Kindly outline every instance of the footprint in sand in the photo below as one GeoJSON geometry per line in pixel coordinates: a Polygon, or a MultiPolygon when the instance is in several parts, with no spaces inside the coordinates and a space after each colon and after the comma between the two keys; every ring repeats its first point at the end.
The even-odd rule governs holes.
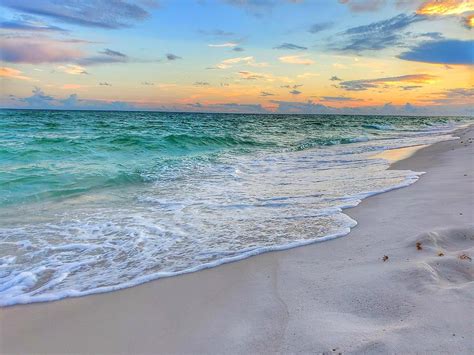
{"type": "Polygon", "coordinates": [[[411,265],[406,269],[407,279],[413,289],[422,291],[427,288],[434,289],[462,289],[474,286],[474,264],[471,259],[474,255],[474,226],[462,228],[454,228],[424,233],[409,242],[408,247],[415,252],[416,257],[411,265]]]}

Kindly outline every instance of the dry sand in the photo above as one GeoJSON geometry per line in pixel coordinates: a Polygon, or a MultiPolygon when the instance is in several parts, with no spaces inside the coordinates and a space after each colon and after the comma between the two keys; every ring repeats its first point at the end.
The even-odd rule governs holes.
{"type": "Polygon", "coordinates": [[[238,262],[191,274],[156,281],[122,291],[55,302],[5,308],[0,310],[0,353],[319,353],[448,353],[453,354],[474,353],[474,262],[468,258],[474,258],[474,144],[467,137],[474,137],[474,128],[458,133],[460,140],[439,143],[420,150],[411,158],[394,164],[392,168],[427,172],[417,183],[408,187],[366,199],[357,207],[346,212],[360,223],[347,237],[281,252],[269,253],[238,262]]]}

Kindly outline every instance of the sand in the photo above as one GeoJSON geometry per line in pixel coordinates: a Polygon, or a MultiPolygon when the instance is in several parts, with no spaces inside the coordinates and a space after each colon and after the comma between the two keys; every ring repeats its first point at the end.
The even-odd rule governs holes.
{"type": "Polygon", "coordinates": [[[280,252],[269,253],[204,271],[152,282],[117,292],[47,303],[18,306],[0,309],[0,353],[317,353],[448,353],[453,354],[474,353],[474,269],[474,219],[474,144],[467,137],[474,137],[474,128],[457,133],[462,139],[435,144],[419,150],[410,158],[393,164],[392,169],[408,169],[428,172],[414,185],[366,199],[358,207],[345,211],[359,223],[347,237],[280,252]]]}

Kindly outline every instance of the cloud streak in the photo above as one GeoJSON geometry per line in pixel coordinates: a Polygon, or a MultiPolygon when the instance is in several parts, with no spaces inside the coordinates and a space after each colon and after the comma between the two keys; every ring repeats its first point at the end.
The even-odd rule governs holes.
{"type": "Polygon", "coordinates": [[[172,53],[168,53],[167,55],[166,53],[166,59],[169,61],[174,61],[182,59],[183,58],[179,56],[172,53]]]}
{"type": "Polygon", "coordinates": [[[291,56],[285,56],[279,57],[279,60],[284,63],[288,64],[305,65],[309,65],[314,64],[314,61],[313,60],[301,55],[295,55],[291,56]]]}
{"type": "Polygon", "coordinates": [[[201,81],[197,81],[196,83],[195,81],[193,85],[195,86],[199,86],[201,87],[206,86],[210,86],[210,83],[208,82],[201,81]]]}
{"type": "Polygon", "coordinates": [[[23,80],[29,81],[33,80],[33,79],[24,75],[22,75],[22,71],[13,68],[7,67],[0,67],[0,76],[1,78],[5,78],[23,80]]]}
{"type": "Polygon", "coordinates": [[[29,0],[2,0],[2,5],[25,13],[49,17],[60,21],[88,27],[97,27],[111,29],[123,28],[131,26],[135,22],[145,20],[149,15],[148,11],[142,6],[125,0],[93,0],[87,1],[63,0],[59,2],[54,0],[31,1],[29,0]]]}
{"type": "Polygon", "coordinates": [[[214,67],[208,68],[211,69],[227,69],[231,68],[236,65],[246,65],[256,67],[263,67],[267,65],[267,63],[260,63],[256,62],[254,57],[252,56],[249,56],[245,57],[238,57],[226,59],[222,61],[219,63],[214,67]]]}
{"type": "Polygon", "coordinates": [[[437,77],[432,75],[426,74],[414,74],[412,75],[407,75],[392,77],[388,77],[371,79],[367,79],[347,81],[340,82],[338,87],[347,91],[364,91],[370,89],[379,87],[381,85],[399,84],[408,83],[424,84],[433,82],[437,77]]]}
{"type": "Polygon", "coordinates": [[[274,49],[278,49],[295,50],[306,50],[309,48],[302,46],[291,43],[282,43],[282,44],[275,47],[274,48],[274,49]]]}
{"type": "Polygon", "coordinates": [[[363,99],[359,99],[343,96],[325,96],[321,97],[322,102],[323,101],[332,102],[353,102],[364,101],[363,99]]]}
{"type": "Polygon", "coordinates": [[[433,16],[437,16],[458,15],[463,14],[467,12],[474,12],[474,2],[471,0],[430,0],[426,1],[418,8],[417,13],[421,15],[433,16]]]}
{"type": "Polygon", "coordinates": [[[343,39],[342,44],[337,44],[333,47],[339,51],[358,52],[380,50],[389,47],[400,45],[403,37],[400,33],[409,26],[425,19],[424,17],[414,14],[412,15],[400,14],[391,18],[366,25],[350,28],[340,34],[343,39]]]}
{"type": "Polygon", "coordinates": [[[17,19],[6,21],[0,22],[0,28],[6,30],[20,31],[35,32],[35,33],[42,32],[51,32],[68,33],[69,31],[63,28],[56,26],[50,25],[39,19],[29,16],[24,15],[17,19]]]}
{"type": "Polygon", "coordinates": [[[214,44],[208,44],[209,47],[217,48],[221,48],[234,47],[238,45],[238,43],[232,42],[224,42],[226,43],[214,44]]]}
{"type": "Polygon", "coordinates": [[[78,65],[68,64],[66,65],[57,67],[58,70],[68,74],[75,75],[80,75],[89,74],[84,67],[78,65]]]}
{"type": "Polygon", "coordinates": [[[31,64],[50,63],[70,62],[82,57],[83,53],[79,50],[61,42],[47,39],[11,38],[3,38],[1,42],[2,48],[0,52],[0,57],[2,61],[12,63],[27,63],[31,64]]]}
{"type": "Polygon", "coordinates": [[[106,48],[106,49],[102,50],[104,51],[98,52],[105,55],[114,57],[127,58],[127,57],[128,56],[123,53],[106,48]]]}
{"type": "Polygon", "coordinates": [[[241,79],[244,80],[273,80],[273,78],[271,75],[263,73],[258,73],[247,71],[239,71],[238,73],[241,79]]]}
{"type": "Polygon", "coordinates": [[[121,63],[125,63],[128,62],[128,57],[113,56],[105,55],[96,55],[94,56],[84,57],[77,60],[76,61],[77,64],[83,66],[89,66],[105,64],[121,63]]]}

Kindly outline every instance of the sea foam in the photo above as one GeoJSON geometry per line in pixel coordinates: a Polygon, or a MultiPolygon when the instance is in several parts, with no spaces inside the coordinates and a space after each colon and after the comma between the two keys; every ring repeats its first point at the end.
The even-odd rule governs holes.
{"type": "Polygon", "coordinates": [[[200,116],[142,113],[136,118],[133,113],[101,113],[101,119],[91,118],[87,112],[67,113],[67,121],[60,116],[31,112],[30,122],[22,115],[21,130],[14,123],[19,119],[11,112],[0,124],[14,121],[0,132],[0,140],[7,149],[1,152],[0,193],[0,306],[54,300],[122,289],[152,280],[201,270],[266,252],[286,249],[345,236],[357,223],[342,210],[358,205],[363,198],[413,184],[423,172],[388,170],[388,162],[371,156],[384,150],[451,139],[450,132],[465,121],[431,118],[323,117],[219,115],[200,116]]]}

